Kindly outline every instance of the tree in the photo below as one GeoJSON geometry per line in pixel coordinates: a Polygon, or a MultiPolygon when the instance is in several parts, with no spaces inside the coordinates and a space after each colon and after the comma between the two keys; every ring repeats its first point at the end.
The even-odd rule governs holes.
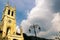
{"type": "MultiPolygon", "coordinates": [[[[30,34],[32,30],[33,29],[35,36],[36,37],[37,37],[37,30],[39,30],[40,32],[41,29],[39,25],[38,24],[34,24],[30,26],[29,30],[30,34]]],[[[36,39],[36,40],[37,40],[38,39],[36,39]]]]}

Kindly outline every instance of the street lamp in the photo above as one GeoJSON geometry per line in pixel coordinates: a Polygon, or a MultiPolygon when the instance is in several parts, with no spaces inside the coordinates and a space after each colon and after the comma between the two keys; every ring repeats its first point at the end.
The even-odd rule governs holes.
{"type": "MultiPolygon", "coordinates": [[[[34,24],[30,26],[29,30],[30,34],[32,30],[33,29],[35,36],[36,37],[37,37],[37,30],[41,31],[39,30],[41,30],[39,25],[35,24],[34,24]]],[[[36,39],[36,40],[37,40],[38,39],[36,39]]]]}

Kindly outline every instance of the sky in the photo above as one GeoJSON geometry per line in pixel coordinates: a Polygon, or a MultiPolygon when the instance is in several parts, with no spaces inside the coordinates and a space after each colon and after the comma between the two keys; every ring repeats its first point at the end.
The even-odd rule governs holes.
{"type": "Polygon", "coordinates": [[[8,1],[9,1],[9,4],[14,7],[15,5],[16,7],[16,15],[17,25],[21,25],[20,24],[23,19],[26,19],[27,13],[29,11],[35,6],[34,1],[35,0],[14,0],[16,1],[12,0],[0,0],[0,18],[1,20],[3,10],[8,1]]]}
{"type": "MultiPolygon", "coordinates": [[[[17,27],[19,33],[19,25],[21,25],[23,29],[23,32],[27,34],[28,35],[35,35],[33,33],[29,33],[28,30],[32,24],[38,24],[40,26],[41,30],[41,31],[37,33],[37,36],[40,37],[49,38],[47,39],[53,38],[54,40],[55,36],[56,36],[60,33],[57,32],[60,32],[60,0],[9,0],[9,2],[12,6],[16,5],[16,13],[17,27]]],[[[2,12],[7,0],[0,0],[0,16],[1,14],[2,16],[2,12]]],[[[0,17],[1,19],[1,16],[0,17]]]]}

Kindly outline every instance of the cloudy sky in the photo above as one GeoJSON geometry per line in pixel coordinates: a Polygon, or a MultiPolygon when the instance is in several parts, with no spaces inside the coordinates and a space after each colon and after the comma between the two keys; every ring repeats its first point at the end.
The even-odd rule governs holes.
{"type": "MultiPolygon", "coordinates": [[[[30,25],[34,24],[38,24],[41,28],[41,31],[37,33],[38,35],[36,36],[40,37],[49,38],[53,38],[58,35],[58,33],[60,30],[60,7],[59,3],[60,5],[60,0],[9,0],[9,1],[12,6],[16,5],[16,15],[17,13],[16,18],[17,22],[17,26],[21,25],[23,29],[23,32],[27,34],[30,34],[28,31],[30,25]]],[[[0,17],[1,19],[2,12],[5,5],[7,1],[8,0],[0,0],[0,17]]],[[[31,35],[33,35],[32,32],[31,35]]],[[[17,28],[18,30],[18,27],[17,28]]]]}

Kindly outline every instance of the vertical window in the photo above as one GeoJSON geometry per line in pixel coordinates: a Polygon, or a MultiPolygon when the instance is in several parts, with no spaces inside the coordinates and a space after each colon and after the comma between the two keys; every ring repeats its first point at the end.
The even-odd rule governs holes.
{"type": "Polygon", "coordinates": [[[13,16],[13,12],[14,14],[13,10],[11,16],[13,16]]]}
{"type": "Polygon", "coordinates": [[[8,15],[10,15],[10,10],[8,10],[8,15]]]}

